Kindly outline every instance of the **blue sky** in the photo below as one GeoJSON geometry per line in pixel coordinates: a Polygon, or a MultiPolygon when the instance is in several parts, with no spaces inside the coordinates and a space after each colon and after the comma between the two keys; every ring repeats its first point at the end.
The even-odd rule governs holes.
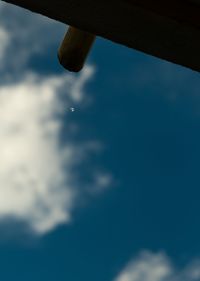
{"type": "Polygon", "coordinates": [[[60,68],[56,56],[57,48],[67,28],[63,25],[10,5],[0,3],[0,36],[1,40],[0,55],[0,200],[0,280],[5,281],[17,280],[52,281],[56,280],[153,281],[200,281],[200,219],[199,189],[200,183],[199,170],[200,148],[200,78],[198,73],[157,59],[98,38],[92,51],[86,66],[80,74],[72,74],[60,68]]]}

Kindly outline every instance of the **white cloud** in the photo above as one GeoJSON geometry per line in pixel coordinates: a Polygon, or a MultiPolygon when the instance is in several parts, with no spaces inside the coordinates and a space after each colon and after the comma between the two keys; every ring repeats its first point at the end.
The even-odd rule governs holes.
{"type": "Polygon", "coordinates": [[[59,144],[59,138],[62,128],[63,122],[67,122],[67,115],[64,121],[61,116],[70,110],[70,102],[63,103],[62,98],[62,93],[67,96],[71,103],[76,97],[76,93],[74,89],[78,85],[79,92],[83,93],[83,87],[86,81],[84,78],[90,79],[92,75],[92,67],[86,67],[80,76],[75,78],[70,75],[54,76],[45,78],[41,78],[34,74],[29,74],[22,81],[13,84],[5,85],[0,88],[0,195],[0,219],[5,219],[5,217],[14,217],[25,222],[38,233],[43,233],[54,228],[59,224],[70,221],[71,214],[76,196],[76,187],[71,178],[71,174],[74,162],[78,156],[77,149],[72,143],[65,143],[63,147],[59,144]],[[69,87],[72,81],[73,79],[73,87],[69,87]]]}
{"type": "Polygon", "coordinates": [[[153,253],[148,251],[144,251],[137,257],[131,261],[119,275],[115,280],[116,281],[175,281],[200,281],[200,260],[196,260],[191,262],[190,264],[185,266],[184,268],[180,269],[175,268],[172,263],[170,259],[163,253],[153,253]]]}

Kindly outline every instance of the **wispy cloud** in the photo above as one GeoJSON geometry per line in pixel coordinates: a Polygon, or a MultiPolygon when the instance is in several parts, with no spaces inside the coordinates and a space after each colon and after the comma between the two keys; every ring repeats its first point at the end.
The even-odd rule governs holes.
{"type": "Polygon", "coordinates": [[[0,27],[0,39],[1,43],[0,48],[0,61],[3,61],[4,60],[4,56],[6,52],[6,48],[8,47],[10,42],[10,38],[9,35],[3,27],[0,27]]]}
{"type": "MultiPolygon", "coordinates": [[[[71,180],[71,174],[74,162],[78,158],[77,148],[72,143],[67,142],[62,146],[59,144],[61,131],[63,128],[63,122],[68,122],[66,113],[70,111],[70,103],[63,103],[62,98],[63,89],[65,89],[64,93],[70,97],[70,100],[76,99],[76,94],[73,87],[69,88],[71,82],[68,75],[47,77],[42,79],[35,74],[29,75],[23,81],[12,84],[1,86],[0,91],[0,197],[0,218],[10,217],[11,216],[26,222],[30,226],[38,233],[43,233],[52,229],[60,223],[67,222],[70,220],[71,213],[76,195],[76,186],[71,180]],[[65,113],[66,116],[64,120],[62,118],[65,113]]],[[[73,80],[73,86],[79,85],[79,90],[82,94],[86,74],[89,80],[92,75],[92,69],[86,67],[80,76],[73,80]],[[80,81],[84,81],[81,85],[80,81]]]]}
{"type": "Polygon", "coordinates": [[[139,256],[135,258],[126,266],[115,280],[116,281],[175,281],[200,281],[200,260],[195,260],[190,263],[183,268],[176,268],[173,264],[169,257],[163,253],[154,253],[147,251],[143,251],[139,256]]]}
{"type": "Polygon", "coordinates": [[[0,27],[3,32],[4,30],[4,39],[6,33],[6,41],[1,39],[1,46],[4,45],[9,39],[9,46],[8,43],[5,49],[4,47],[4,55],[1,59],[0,70],[4,68],[4,72],[7,72],[8,68],[15,75],[21,72],[26,68],[29,61],[32,57],[38,55],[45,56],[46,53],[49,52],[49,56],[56,56],[56,52],[52,53],[50,51],[52,47],[58,47],[63,36],[66,30],[66,26],[60,23],[42,16],[32,13],[23,9],[1,1],[0,4],[0,27]]]}

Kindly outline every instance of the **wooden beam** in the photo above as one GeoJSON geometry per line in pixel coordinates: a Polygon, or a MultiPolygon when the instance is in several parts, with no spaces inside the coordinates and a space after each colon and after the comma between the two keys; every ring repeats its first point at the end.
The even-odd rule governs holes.
{"type": "Polygon", "coordinates": [[[39,1],[33,0],[7,0],[7,2],[15,4],[78,28],[87,32],[98,35],[113,41],[175,63],[185,66],[200,72],[200,57],[199,53],[200,47],[200,1],[196,0],[165,0],[161,1],[145,0],[57,0],[43,0],[39,1]]]}
{"type": "Polygon", "coordinates": [[[69,27],[68,31],[65,36],[63,41],[58,51],[58,58],[60,62],[61,65],[68,70],[74,72],[79,72],[83,67],[96,36],[92,34],[73,27],[69,27]]]}

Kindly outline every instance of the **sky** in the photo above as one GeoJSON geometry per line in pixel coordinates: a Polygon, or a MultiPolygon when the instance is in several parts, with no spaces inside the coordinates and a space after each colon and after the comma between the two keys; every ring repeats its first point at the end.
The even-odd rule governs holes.
{"type": "Polygon", "coordinates": [[[65,25],[2,2],[0,6],[0,182],[0,281],[84,280],[94,281],[200,281],[200,203],[200,178],[199,174],[200,160],[200,77],[198,73],[127,48],[101,38],[97,39],[84,69],[78,74],[69,73],[59,65],[57,58],[57,50],[67,29],[65,25]]]}

